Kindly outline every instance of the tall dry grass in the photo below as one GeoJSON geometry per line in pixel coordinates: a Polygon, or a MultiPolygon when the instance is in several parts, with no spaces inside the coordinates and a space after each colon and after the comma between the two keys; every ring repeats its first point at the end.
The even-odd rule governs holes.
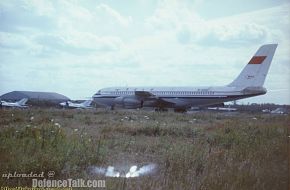
{"type": "MultiPolygon", "coordinates": [[[[288,189],[288,168],[289,149],[287,141],[289,123],[290,117],[285,115],[246,114],[248,113],[237,114],[202,112],[192,114],[160,113],[141,111],[112,111],[79,110],[32,109],[28,110],[0,110],[0,170],[2,174],[6,172],[46,172],[52,170],[56,172],[56,179],[76,178],[95,179],[106,179],[107,189],[272,189],[288,189]],[[110,165],[123,169],[127,169],[133,165],[141,166],[149,163],[154,163],[158,165],[157,170],[151,175],[128,179],[120,178],[109,178],[99,175],[91,175],[86,169],[90,166],[106,167],[110,165]]],[[[1,185],[20,186],[31,185],[30,179],[17,179],[7,180],[1,177],[0,181],[1,185]]]]}

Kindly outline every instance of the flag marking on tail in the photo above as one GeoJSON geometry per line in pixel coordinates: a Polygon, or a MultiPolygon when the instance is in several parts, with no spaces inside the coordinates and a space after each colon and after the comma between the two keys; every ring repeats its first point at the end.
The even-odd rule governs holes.
{"type": "Polygon", "coordinates": [[[264,61],[267,56],[253,56],[251,60],[250,60],[248,64],[260,64],[264,61]]]}

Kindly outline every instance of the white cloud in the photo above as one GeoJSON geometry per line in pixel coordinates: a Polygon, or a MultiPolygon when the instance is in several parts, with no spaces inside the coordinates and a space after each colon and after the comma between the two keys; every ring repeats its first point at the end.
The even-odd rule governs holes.
{"type": "Polygon", "coordinates": [[[195,11],[194,9],[189,9],[189,2],[175,0],[172,0],[168,1],[159,1],[159,3],[153,15],[146,20],[146,23],[151,27],[162,30],[172,30],[178,29],[185,25],[193,25],[197,27],[197,26],[203,22],[203,21],[200,17],[195,11]]]}
{"type": "Polygon", "coordinates": [[[43,34],[34,36],[35,42],[42,46],[42,50],[45,52],[40,52],[40,54],[45,53],[49,53],[50,51],[51,56],[55,56],[59,53],[65,52],[66,53],[71,53],[77,55],[99,52],[99,51],[103,53],[110,51],[116,51],[120,49],[122,45],[122,42],[120,38],[107,36],[101,37],[94,35],[90,33],[78,32],[72,32],[74,33],[69,33],[61,34],[63,33],[55,34],[43,34]]]}
{"type": "Polygon", "coordinates": [[[268,33],[268,29],[260,25],[253,23],[242,23],[236,24],[238,23],[234,22],[230,24],[226,23],[215,23],[211,25],[210,25],[208,30],[204,29],[204,34],[198,39],[197,40],[201,45],[220,46],[227,46],[232,47],[234,44],[234,46],[238,46],[252,44],[260,44],[267,40],[268,33]]]}
{"type": "Polygon", "coordinates": [[[118,12],[109,6],[105,4],[101,4],[96,7],[97,11],[102,15],[99,15],[103,18],[102,19],[112,18],[109,20],[105,20],[105,22],[111,22],[115,23],[115,22],[121,25],[122,26],[128,26],[132,21],[132,17],[127,17],[123,16],[118,12]]]}
{"type": "Polygon", "coordinates": [[[16,32],[21,33],[23,29],[30,28],[37,31],[41,30],[50,31],[54,28],[54,24],[52,20],[46,15],[40,14],[42,15],[36,14],[35,8],[28,6],[25,2],[21,1],[1,1],[0,6],[1,13],[0,17],[1,21],[0,29],[1,31],[12,32],[16,32]]]}
{"type": "Polygon", "coordinates": [[[23,7],[29,11],[33,11],[39,16],[50,16],[54,14],[55,14],[55,10],[54,6],[52,2],[47,0],[24,0],[23,3],[23,7]]]}
{"type": "Polygon", "coordinates": [[[10,33],[4,32],[0,32],[0,44],[1,48],[14,49],[27,48],[25,47],[29,46],[29,40],[22,36],[22,35],[10,33]]]}
{"type": "Polygon", "coordinates": [[[282,36],[278,34],[280,29],[284,30],[283,26],[289,25],[289,14],[284,11],[290,9],[289,4],[260,11],[255,11],[251,13],[247,13],[218,19],[208,20],[202,19],[195,11],[194,6],[190,6],[182,1],[174,1],[161,1],[154,14],[147,20],[147,24],[156,29],[165,32],[169,32],[176,31],[176,37],[179,42],[185,44],[198,42],[200,45],[221,46],[228,44],[229,47],[251,44],[258,44],[277,39],[277,36],[282,36]]]}

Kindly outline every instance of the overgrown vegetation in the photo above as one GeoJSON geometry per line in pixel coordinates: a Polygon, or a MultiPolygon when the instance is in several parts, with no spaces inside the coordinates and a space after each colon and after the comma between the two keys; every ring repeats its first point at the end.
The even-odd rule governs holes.
{"type": "MultiPolygon", "coordinates": [[[[192,114],[160,113],[141,111],[108,111],[82,110],[31,109],[27,110],[0,110],[0,170],[2,174],[8,172],[28,173],[32,171],[36,173],[51,171],[55,171],[57,179],[77,178],[94,179],[106,179],[107,189],[259,189],[287,189],[288,181],[288,170],[289,148],[287,144],[288,129],[290,121],[289,115],[245,114],[201,112],[192,114]],[[124,187],[124,180],[117,178],[107,178],[103,176],[90,174],[86,169],[90,166],[106,167],[110,165],[117,167],[129,167],[133,165],[141,165],[155,162],[158,166],[156,173],[151,175],[127,179],[124,187]]],[[[0,184],[7,186],[32,185],[30,180],[20,178],[9,180],[1,177],[0,184]]]]}

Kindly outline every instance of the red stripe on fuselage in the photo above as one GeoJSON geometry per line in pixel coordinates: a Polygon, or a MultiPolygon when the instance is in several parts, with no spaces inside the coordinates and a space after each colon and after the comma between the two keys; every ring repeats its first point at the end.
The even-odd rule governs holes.
{"type": "Polygon", "coordinates": [[[266,56],[253,56],[251,60],[250,60],[248,64],[260,64],[265,60],[266,56]]]}

